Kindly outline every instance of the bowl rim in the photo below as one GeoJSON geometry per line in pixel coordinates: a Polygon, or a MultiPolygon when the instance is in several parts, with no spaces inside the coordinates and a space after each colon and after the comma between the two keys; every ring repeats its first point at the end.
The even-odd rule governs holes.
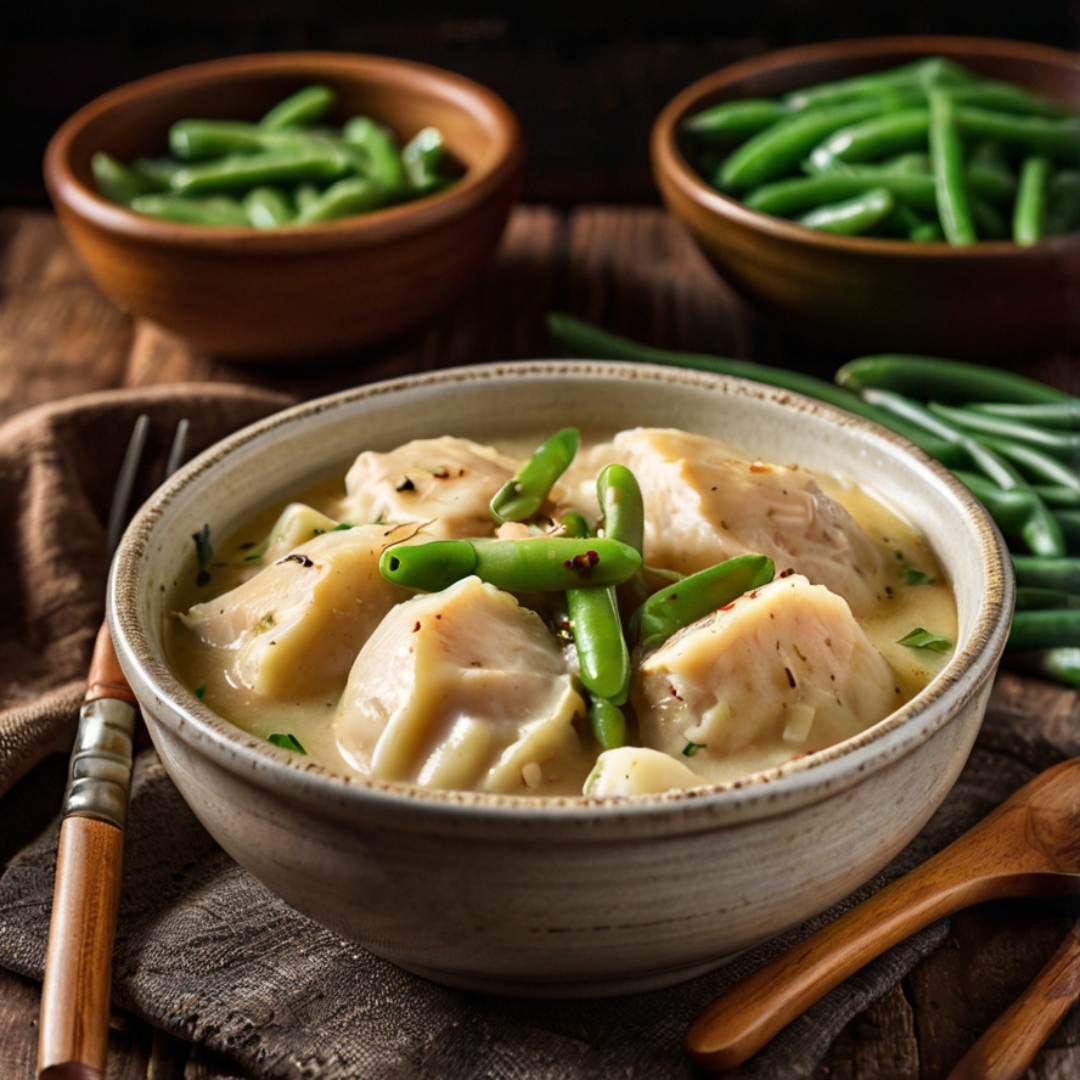
{"type": "Polygon", "coordinates": [[[182,741],[195,742],[217,765],[307,804],[315,798],[326,813],[391,812],[397,823],[425,827],[446,819],[447,811],[482,827],[559,821],[579,826],[634,819],[645,827],[684,828],[691,819],[704,829],[724,815],[764,817],[791,809],[793,802],[815,801],[861,780],[927,740],[968,705],[995,671],[1006,639],[1015,586],[1010,559],[1002,535],[970,490],[947,470],[902,437],[866,419],[778,387],[702,371],[633,362],[539,359],[441,369],[372,383],[293,405],[226,436],[185,465],[141,507],[122,538],[108,575],[107,617],[120,664],[137,695],[166,705],[165,726],[182,741]],[[173,673],[123,596],[135,593],[147,552],[155,546],[154,529],[185,489],[200,482],[222,458],[313,416],[398,392],[441,387],[449,383],[565,376],[670,382],[753,398],[815,417],[832,426],[849,429],[882,453],[904,457],[950,500],[977,535],[987,579],[968,640],[924,690],[866,731],[825,749],[734,781],[682,790],[621,797],[537,797],[437,790],[406,783],[345,776],[300,758],[244,731],[210,710],[173,673]]]}
{"type": "Polygon", "coordinates": [[[708,184],[684,157],[675,134],[678,122],[707,98],[722,100],[722,91],[746,79],[780,72],[796,63],[830,60],[856,60],[873,56],[895,56],[897,63],[917,55],[946,54],[957,58],[985,56],[1080,68],[1080,54],[1048,45],[999,38],[933,34],[864,37],[805,44],[774,50],[727,65],[703,76],[684,88],[664,106],[652,125],[649,142],[652,171],[661,192],[666,182],[699,208],[776,240],[829,252],[912,261],[948,259],[965,260],[1008,257],[1018,260],[1038,260],[1049,251],[1075,248],[1080,240],[1074,235],[1047,237],[1030,246],[1019,246],[1007,240],[980,240],[976,245],[956,246],[940,241],[916,244],[902,239],[846,236],[803,227],[792,221],[753,209],[708,184]]]}
{"type": "Polygon", "coordinates": [[[144,242],[259,254],[308,252],[314,247],[329,248],[386,243],[445,224],[478,207],[522,169],[525,155],[525,138],[517,115],[496,92],[464,75],[418,61],[373,54],[332,51],[306,50],[250,54],[205,60],[151,74],[116,87],[91,100],[64,121],[47,142],[43,159],[43,174],[51,200],[101,230],[144,242]],[[314,81],[351,73],[404,83],[417,78],[440,88],[440,94],[480,121],[492,140],[482,160],[446,189],[405,204],[295,229],[260,230],[242,226],[208,226],[164,221],[132,211],[107,199],[77,177],[71,166],[71,144],[88,124],[126,105],[139,92],[155,93],[176,86],[210,81],[222,76],[304,76],[314,81]]]}

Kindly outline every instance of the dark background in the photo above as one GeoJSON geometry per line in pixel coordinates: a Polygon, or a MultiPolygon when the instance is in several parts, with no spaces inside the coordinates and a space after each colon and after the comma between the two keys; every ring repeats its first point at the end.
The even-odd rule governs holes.
{"type": "Polygon", "coordinates": [[[469,75],[500,93],[522,119],[530,148],[524,197],[528,202],[654,202],[646,150],[652,118],[681,87],[718,67],[770,49],[807,42],[885,34],[947,33],[1010,38],[1080,49],[1080,0],[751,0],[700,2],[685,0],[614,0],[601,4],[562,0],[516,5],[480,2],[450,5],[414,0],[169,0],[137,3],[132,0],[9,0],[0,16],[0,204],[46,205],[39,165],[48,136],[71,113],[98,94],[137,77],[200,59],[282,49],[332,49],[402,56],[428,62],[469,75]]]}

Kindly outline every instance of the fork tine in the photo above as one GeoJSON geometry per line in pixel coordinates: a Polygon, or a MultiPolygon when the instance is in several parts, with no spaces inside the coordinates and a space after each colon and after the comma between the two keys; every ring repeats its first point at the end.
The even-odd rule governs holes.
{"type": "Polygon", "coordinates": [[[106,553],[110,560],[115,551],[127,522],[135,484],[144,450],[151,420],[147,414],[140,414],[136,420],[117,478],[109,514],[106,537],[106,553]]]}
{"type": "Polygon", "coordinates": [[[178,469],[186,454],[186,444],[189,428],[189,422],[187,418],[181,418],[177,424],[166,462],[163,479],[168,479],[178,469]]]}

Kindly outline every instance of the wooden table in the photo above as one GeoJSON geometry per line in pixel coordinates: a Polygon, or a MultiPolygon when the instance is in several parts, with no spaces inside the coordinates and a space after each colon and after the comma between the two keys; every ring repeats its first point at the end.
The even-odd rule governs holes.
{"type": "MultiPolygon", "coordinates": [[[[415,336],[323,368],[299,363],[273,368],[230,364],[193,352],[173,337],[122,313],[96,290],[67,246],[50,214],[38,211],[0,211],[0,420],[35,404],[99,389],[192,381],[227,381],[284,390],[308,398],[374,379],[451,365],[552,355],[542,316],[549,310],[564,310],[652,344],[761,360],[828,374],[839,360],[780,340],[717,279],[679,227],[656,207],[582,207],[566,211],[530,205],[516,210],[494,265],[452,311],[415,336]]],[[[1067,932],[1072,918],[1062,906],[1026,901],[989,905],[958,915],[946,944],[920,964],[903,983],[853,1022],[833,1046],[820,1071],[823,1078],[931,1080],[945,1076],[976,1036],[1031,979],[1067,932]]],[[[227,1062],[118,1013],[113,1022],[108,1080],[223,1080],[245,1076],[227,1062]]],[[[5,861],[49,822],[59,803],[67,762],[54,757],[0,800],[0,857],[5,861]]],[[[0,1078],[30,1080],[34,1075],[39,993],[37,984],[0,969],[0,1078]]],[[[1075,693],[1005,673],[994,690],[999,701],[1024,711],[1069,754],[1080,748],[1080,704],[1075,693]]],[[[1032,1080],[1080,1076],[1080,1020],[1071,1014],[1035,1063],[1032,1080]]],[[[1029,363],[1027,372],[1077,393],[1080,374],[1067,356],[1029,363]]]]}

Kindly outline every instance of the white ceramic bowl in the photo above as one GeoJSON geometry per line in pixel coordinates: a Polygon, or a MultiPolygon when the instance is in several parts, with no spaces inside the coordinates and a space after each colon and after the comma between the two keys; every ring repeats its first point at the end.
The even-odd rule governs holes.
{"type": "Polygon", "coordinates": [[[220,442],[176,475],[143,508],[124,537],[111,574],[108,618],[117,649],[165,767],[206,828],[237,861],[296,908],[388,960],[444,984],[512,994],[590,996],[653,989],[687,979],[830,906],[866,880],[911,841],[953,784],[975,739],[1007,632],[1014,588],[1007,553],[997,531],[964,487],[909,444],[867,422],[775,388],[683,370],[601,362],[537,361],[452,370],[373,385],[291,408],[220,442]],[[169,671],[162,633],[179,573],[193,565],[191,536],[209,521],[214,535],[226,535],[256,509],[340,468],[362,448],[387,449],[412,437],[448,432],[487,441],[570,424],[603,431],[639,424],[678,426],[721,437],[767,459],[844,473],[900,508],[926,533],[955,591],[959,617],[958,645],[943,672],[911,702],[857,738],[738,783],[604,804],[579,798],[544,801],[428,790],[334,776],[239,730],[211,712],[169,671]]]}

